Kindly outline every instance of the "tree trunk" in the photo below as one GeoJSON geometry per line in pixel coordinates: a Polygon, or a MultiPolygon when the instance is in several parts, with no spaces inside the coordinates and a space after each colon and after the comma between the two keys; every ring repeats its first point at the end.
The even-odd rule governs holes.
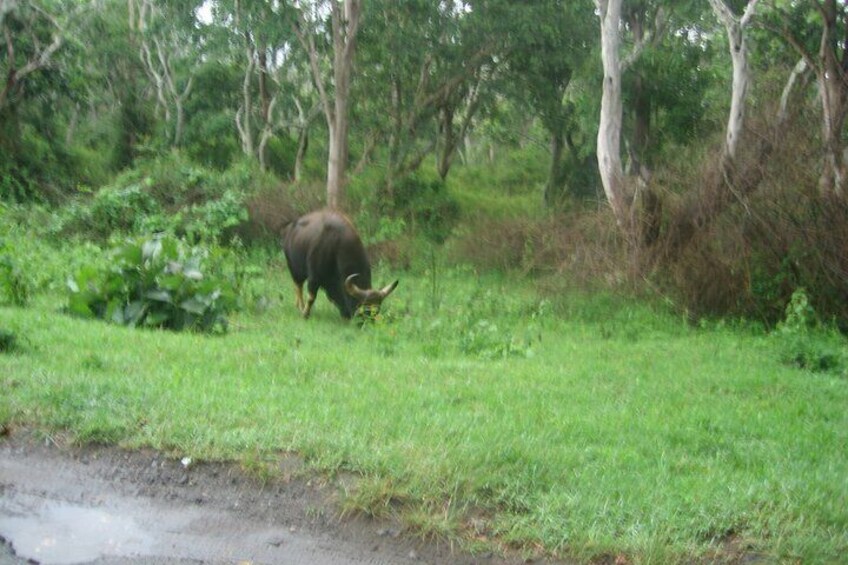
{"type": "Polygon", "coordinates": [[[634,125],[632,149],[633,153],[631,160],[635,174],[643,176],[643,169],[647,169],[649,165],[646,161],[646,155],[650,140],[651,120],[651,101],[650,96],[646,93],[642,75],[635,76],[634,87],[634,125]]]}
{"type": "Polygon", "coordinates": [[[621,0],[595,0],[600,16],[602,59],[604,75],[602,89],[601,109],[597,142],[597,152],[599,171],[605,194],[617,223],[628,239],[632,239],[633,229],[631,214],[632,197],[626,187],[620,152],[623,105],[621,92],[622,84],[622,66],[620,58],[620,41],[619,30],[621,18],[621,0]]]}
{"type": "MultiPolygon", "coordinates": [[[[346,169],[348,156],[347,137],[347,116],[337,118],[334,124],[330,127],[327,182],[327,205],[331,208],[339,208],[342,202],[343,194],[346,178],[346,169]]],[[[337,92],[337,101],[339,97],[337,92]]]]}
{"type": "Polygon", "coordinates": [[[821,61],[821,70],[818,74],[818,81],[823,110],[824,168],[820,182],[820,187],[823,195],[844,196],[848,175],[843,151],[844,147],[842,137],[848,106],[848,73],[848,52],[843,43],[841,57],[837,55],[838,45],[847,38],[836,36],[841,24],[848,36],[848,22],[838,20],[846,18],[842,4],[836,0],[826,0],[820,8],[824,23],[819,56],[821,61]]]}
{"type": "Polygon", "coordinates": [[[442,145],[441,150],[437,154],[437,168],[439,176],[443,181],[446,178],[450,168],[453,154],[456,146],[456,143],[453,126],[453,121],[454,113],[452,108],[443,105],[439,112],[441,135],[442,133],[442,145]]]}
{"type": "Polygon", "coordinates": [[[301,44],[307,52],[315,85],[318,90],[328,127],[329,139],[327,177],[327,205],[332,208],[339,208],[343,201],[348,155],[349,101],[351,79],[357,34],[362,10],[361,0],[345,0],[342,5],[335,1],[330,2],[330,8],[333,56],[332,61],[333,83],[334,89],[331,96],[326,87],[312,30],[308,29],[306,18],[303,12],[299,13],[298,22],[294,30],[301,44]]]}
{"type": "Polygon", "coordinates": [[[560,199],[564,180],[563,161],[563,157],[565,146],[565,137],[563,131],[552,132],[550,136],[550,166],[548,176],[544,190],[544,202],[546,207],[552,207],[556,205],[560,199]]]}
{"type": "Polygon", "coordinates": [[[272,117],[272,102],[268,84],[267,52],[267,48],[264,44],[260,44],[257,50],[258,60],[258,78],[261,110],[262,128],[262,134],[259,146],[257,150],[257,156],[262,170],[268,170],[267,157],[267,144],[273,134],[272,117]]]}
{"type": "Polygon", "coordinates": [[[777,128],[782,128],[786,123],[790,116],[790,108],[793,104],[793,95],[803,90],[807,85],[810,79],[809,67],[805,59],[802,57],[793,69],[782,92],[776,123],[777,128]]]}
{"type": "Polygon", "coordinates": [[[836,0],[822,0],[814,3],[822,18],[822,30],[819,51],[816,57],[807,49],[804,41],[793,34],[788,23],[784,23],[783,36],[796,50],[815,73],[822,107],[822,123],[823,165],[819,182],[822,195],[844,198],[848,181],[848,169],[843,152],[844,148],[842,134],[848,110],[848,50],[844,45],[847,38],[837,36],[840,29],[848,36],[848,20],[843,5],[836,0]]]}
{"type": "Polygon", "coordinates": [[[727,36],[732,65],[732,76],[731,107],[727,125],[724,152],[725,165],[734,162],[737,157],[739,140],[743,130],[746,104],[750,80],[745,33],[745,28],[753,17],[758,0],[748,0],[746,8],[741,18],[737,19],[723,0],[708,0],[716,16],[725,28],[727,36]]]}
{"type": "Polygon", "coordinates": [[[309,132],[308,127],[304,127],[299,130],[298,137],[298,145],[294,167],[294,180],[297,184],[302,180],[303,172],[303,165],[309,143],[309,132]]]}
{"type": "MultiPolygon", "coordinates": [[[[651,100],[646,91],[643,76],[637,72],[633,79],[633,105],[632,109],[633,123],[632,139],[627,145],[628,160],[625,172],[626,176],[639,176],[645,178],[647,173],[646,155],[650,136],[651,118],[651,100]]],[[[645,41],[646,33],[644,22],[646,15],[644,10],[634,7],[626,16],[632,34],[636,42],[641,43],[645,41]]]]}
{"type": "Polygon", "coordinates": [[[251,123],[251,115],[253,106],[250,86],[251,78],[255,64],[253,52],[248,40],[245,50],[247,58],[247,64],[242,83],[242,104],[240,110],[236,115],[237,126],[240,136],[243,152],[247,157],[252,157],[254,153],[253,135],[251,123]]]}

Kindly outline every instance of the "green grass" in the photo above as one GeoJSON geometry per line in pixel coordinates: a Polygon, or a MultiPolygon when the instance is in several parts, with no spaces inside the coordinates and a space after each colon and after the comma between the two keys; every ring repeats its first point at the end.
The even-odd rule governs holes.
{"type": "MultiPolygon", "coordinates": [[[[583,296],[540,300],[529,284],[508,276],[479,276],[467,269],[445,271],[434,300],[428,275],[404,275],[380,322],[363,328],[344,323],[322,295],[309,322],[297,318],[288,277],[276,263],[259,285],[278,302],[262,313],[244,313],[235,319],[231,333],[222,337],[135,330],[63,316],[58,293],[41,294],[28,309],[0,308],[0,328],[15,332],[16,350],[0,354],[0,422],[70,431],[79,442],[110,442],[129,447],[148,446],[199,459],[232,459],[247,464],[282,451],[297,451],[317,473],[351,472],[360,477],[343,502],[345,510],[399,514],[422,534],[544,550],[580,559],[623,553],[638,563],[709,558],[731,541],[769,559],[835,563],[848,554],[848,385],[844,374],[805,372],[782,363],[774,337],[725,328],[693,329],[675,317],[626,300],[583,296]]],[[[378,272],[377,284],[391,274],[378,272]]]]}

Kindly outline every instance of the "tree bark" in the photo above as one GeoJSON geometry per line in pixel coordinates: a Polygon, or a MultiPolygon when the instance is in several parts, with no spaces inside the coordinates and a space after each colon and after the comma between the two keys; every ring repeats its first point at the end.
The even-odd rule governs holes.
{"type": "Polygon", "coordinates": [[[299,183],[302,179],[303,173],[303,165],[308,147],[309,143],[309,131],[308,127],[302,127],[298,133],[298,146],[296,154],[293,174],[295,183],[299,183]]]}
{"type": "Polygon", "coordinates": [[[843,48],[841,60],[837,57],[835,44],[847,38],[837,38],[838,22],[841,13],[844,19],[844,9],[834,0],[826,0],[820,9],[824,21],[820,51],[821,70],[817,76],[823,111],[822,131],[824,150],[824,168],[820,181],[820,188],[823,195],[834,194],[840,197],[844,196],[848,173],[843,155],[844,146],[842,137],[846,116],[846,98],[848,98],[848,84],[846,84],[846,68],[848,68],[848,49],[843,48]]]}
{"type": "Polygon", "coordinates": [[[15,60],[16,56],[13,37],[9,27],[5,24],[6,6],[0,4],[0,12],[4,16],[0,28],[3,32],[4,39],[6,46],[6,62],[8,66],[4,83],[0,91],[0,109],[3,109],[20,90],[27,76],[46,67],[50,62],[54,54],[63,44],[62,30],[58,22],[50,15],[43,11],[42,15],[49,20],[54,29],[50,45],[42,46],[35,40],[37,49],[20,68],[16,67],[15,60]]]}
{"type": "Polygon", "coordinates": [[[847,37],[837,37],[840,25],[848,37],[848,17],[842,3],[835,0],[819,0],[814,3],[822,18],[822,31],[819,50],[816,55],[807,50],[802,40],[795,36],[786,21],[779,31],[790,45],[795,49],[805,62],[815,73],[822,109],[822,171],[819,181],[821,196],[830,196],[845,197],[848,183],[848,165],[845,160],[842,135],[848,110],[848,50],[844,46],[847,37]]]}
{"type": "Polygon", "coordinates": [[[780,128],[789,120],[791,101],[794,93],[800,91],[806,86],[809,81],[809,67],[805,59],[802,57],[793,69],[782,92],[777,117],[777,127],[780,128]]]}
{"type": "Polygon", "coordinates": [[[716,16],[725,28],[728,40],[732,66],[731,108],[727,123],[724,153],[725,160],[731,162],[736,161],[739,141],[744,127],[745,109],[748,94],[750,79],[750,74],[748,64],[748,52],[745,34],[745,28],[753,18],[758,0],[748,0],[745,10],[741,18],[737,18],[723,0],[708,0],[716,16]]]}
{"type": "Polygon", "coordinates": [[[566,148],[564,131],[560,127],[559,131],[551,132],[550,137],[550,166],[547,180],[544,188],[544,192],[543,196],[545,205],[551,207],[557,204],[564,183],[563,166],[563,157],[565,146],[566,148]]]}
{"type": "Polygon", "coordinates": [[[622,65],[620,57],[620,44],[621,0],[595,0],[600,16],[601,46],[602,50],[603,78],[601,108],[597,141],[597,153],[599,170],[604,191],[618,225],[628,238],[632,237],[633,228],[630,211],[633,197],[626,188],[621,157],[621,134],[623,109],[622,98],[622,65]]]}
{"type": "Polygon", "coordinates": [[[319,55],[312,32],[308,27],[304,13],[300,11],[295,31],[301,44],[307,53],[315,85],[319,93],[328,127],[329,139],[327,175],[327,206],[331,208],[340,208],[343,200],[349,154],[348,144],[350,89],[357,34],[362,10],[361,0],[344,0],[341,4],[335,1],[331,2],[332,63],[333,91],[331,96],[325,85],[319,62],[319,55]]]}

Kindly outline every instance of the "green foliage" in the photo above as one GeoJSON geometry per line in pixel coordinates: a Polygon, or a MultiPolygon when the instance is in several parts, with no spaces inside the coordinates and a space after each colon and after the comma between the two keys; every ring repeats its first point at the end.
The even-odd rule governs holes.
{"type": "MultiPolygon", "coordinates": [[[[12,331],[0,328],[0,353],[8,353],[14,351],[18,346],[18,342],[16,334],[12,331]]],[[[0,423],[2,423],[2,418],[0,418],[0,423]]]]}
{"type": "Polygon", "coordinates": [[[105,239],[114,232],[138,232],[149,217],[160,212],[162,208],[149,192],[152,182],[148,177],[139,182],[125,185],[114,185],[101,189],[88,201],[83,203],[77,202],[66,207],[57,224],[54,228],[63,232],[81,232],[98,239],[105,239]]]}
{"type": "Polygon", "coordinates": [[[25,306],[29,301],[33,292],[33,284],[21,268],[18,262],[14,257],[13,249],[9,249],[11,248],[0,238],[0,303],[8,301],[10,303],[17,306],[25,306]]]}
{"type": "Polygon", "coordinates": [[[827,331],[819,321],[815,311],[811,305],[806,290],[798,287],[795,291],[786,307],[784,320],[778,325],[775,333],[781,358],[784,363],[815,372],[848,373],[848,344],[836,331],[827,331]]]}
{"type": "Polygon", "coordinates": [[[228,239],[233,229],[248,219],[246,200],[250,194],[269,183],[271,179],[262,174],[254,164],[240,163],[222,172],[211,170],[193,163],[176,151],[145,162],[121,175],[113,183],[100,189],[90,198],[78,200],[64,208],[55,221],[52,230],[58,234],[79,234],[104,241],[113,233],[145,234],[164,232],[175,234],[194,242],[220,242],[228,239]]]}
{"type": "Polygon", "coordinates": [[[547,152],[535,144],[524,147],[501,148],[491,163],[485,156],[465,167],[457,167],[447,180],[450,193],[454,195],[460,205],[464,217],[482,217],[498,219],[532,216],[541,210],[542,188],[547,175],[547,152]]]}
{"type": "Polygon", "coordinates": [[[289,178],[293,176],[295,162],[297,151],[297,141],[287,136],[275,136],[270,139],[266,147],[268,167],[280,178],[289,178]]]}
{"type": "Polygon", "coordinates": [[[160,235],[149,239],[143,238],[128,241],[112,249],[108,268],[99,270],[92,267],[83,267],[68,282],[68,312],[86,317],[100,318],[119,325],[155,327],[177,330],[196,330],[208,332],[221,332],[227,329],[227,314],[236,305],[236,295],[232,284],[213,270],[204,272],[203,267],[210,257],[210,252],[202,248],[191,248],[181,241],[171,236],[160,235]]]}
{"type": "Polygon", "coordinates": [[[394,207],[397,213],[401,214],[414,231],[419,231],[428,239],[436,243],[443,243],[447,238],[459,220],[459,205],[447,189],[446,184],[438,178],[428,178],[422,173],[414,173],[397,182],[394,188],[394,207]]]}
{"type": "Polygon", "coordinates": [[[34,291],[34,281],[21,266],[21,261],[26,259],[20,249],[16,248],[17,239],[10,238],[11,226],[5,222],[7,213],[4,207],[0,204],[0,217],[3,221],[3,225],[0,229],[0,303],[10,303],[16,306],[25,306],[29,301],[34,291]]]}

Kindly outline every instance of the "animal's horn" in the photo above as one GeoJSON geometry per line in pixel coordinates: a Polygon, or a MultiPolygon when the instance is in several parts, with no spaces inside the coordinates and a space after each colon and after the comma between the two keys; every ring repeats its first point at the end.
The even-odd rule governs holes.
{"type": "Polygon", "coordinates": [[[345,288],[348,293],[355,298],[361,301],[367,297],[367,293],[361,289],[355,284],[351,281],[355,278],[360,275],[357,273],[348,276],[345,280],[345,288]]]}
{"type": "Polygon", "coordinates": [[[386,286],[379,291],[380,296],[382,301],[384,299],[395,290],[400,280],[397,280],[392,283],[386,286]]]}

